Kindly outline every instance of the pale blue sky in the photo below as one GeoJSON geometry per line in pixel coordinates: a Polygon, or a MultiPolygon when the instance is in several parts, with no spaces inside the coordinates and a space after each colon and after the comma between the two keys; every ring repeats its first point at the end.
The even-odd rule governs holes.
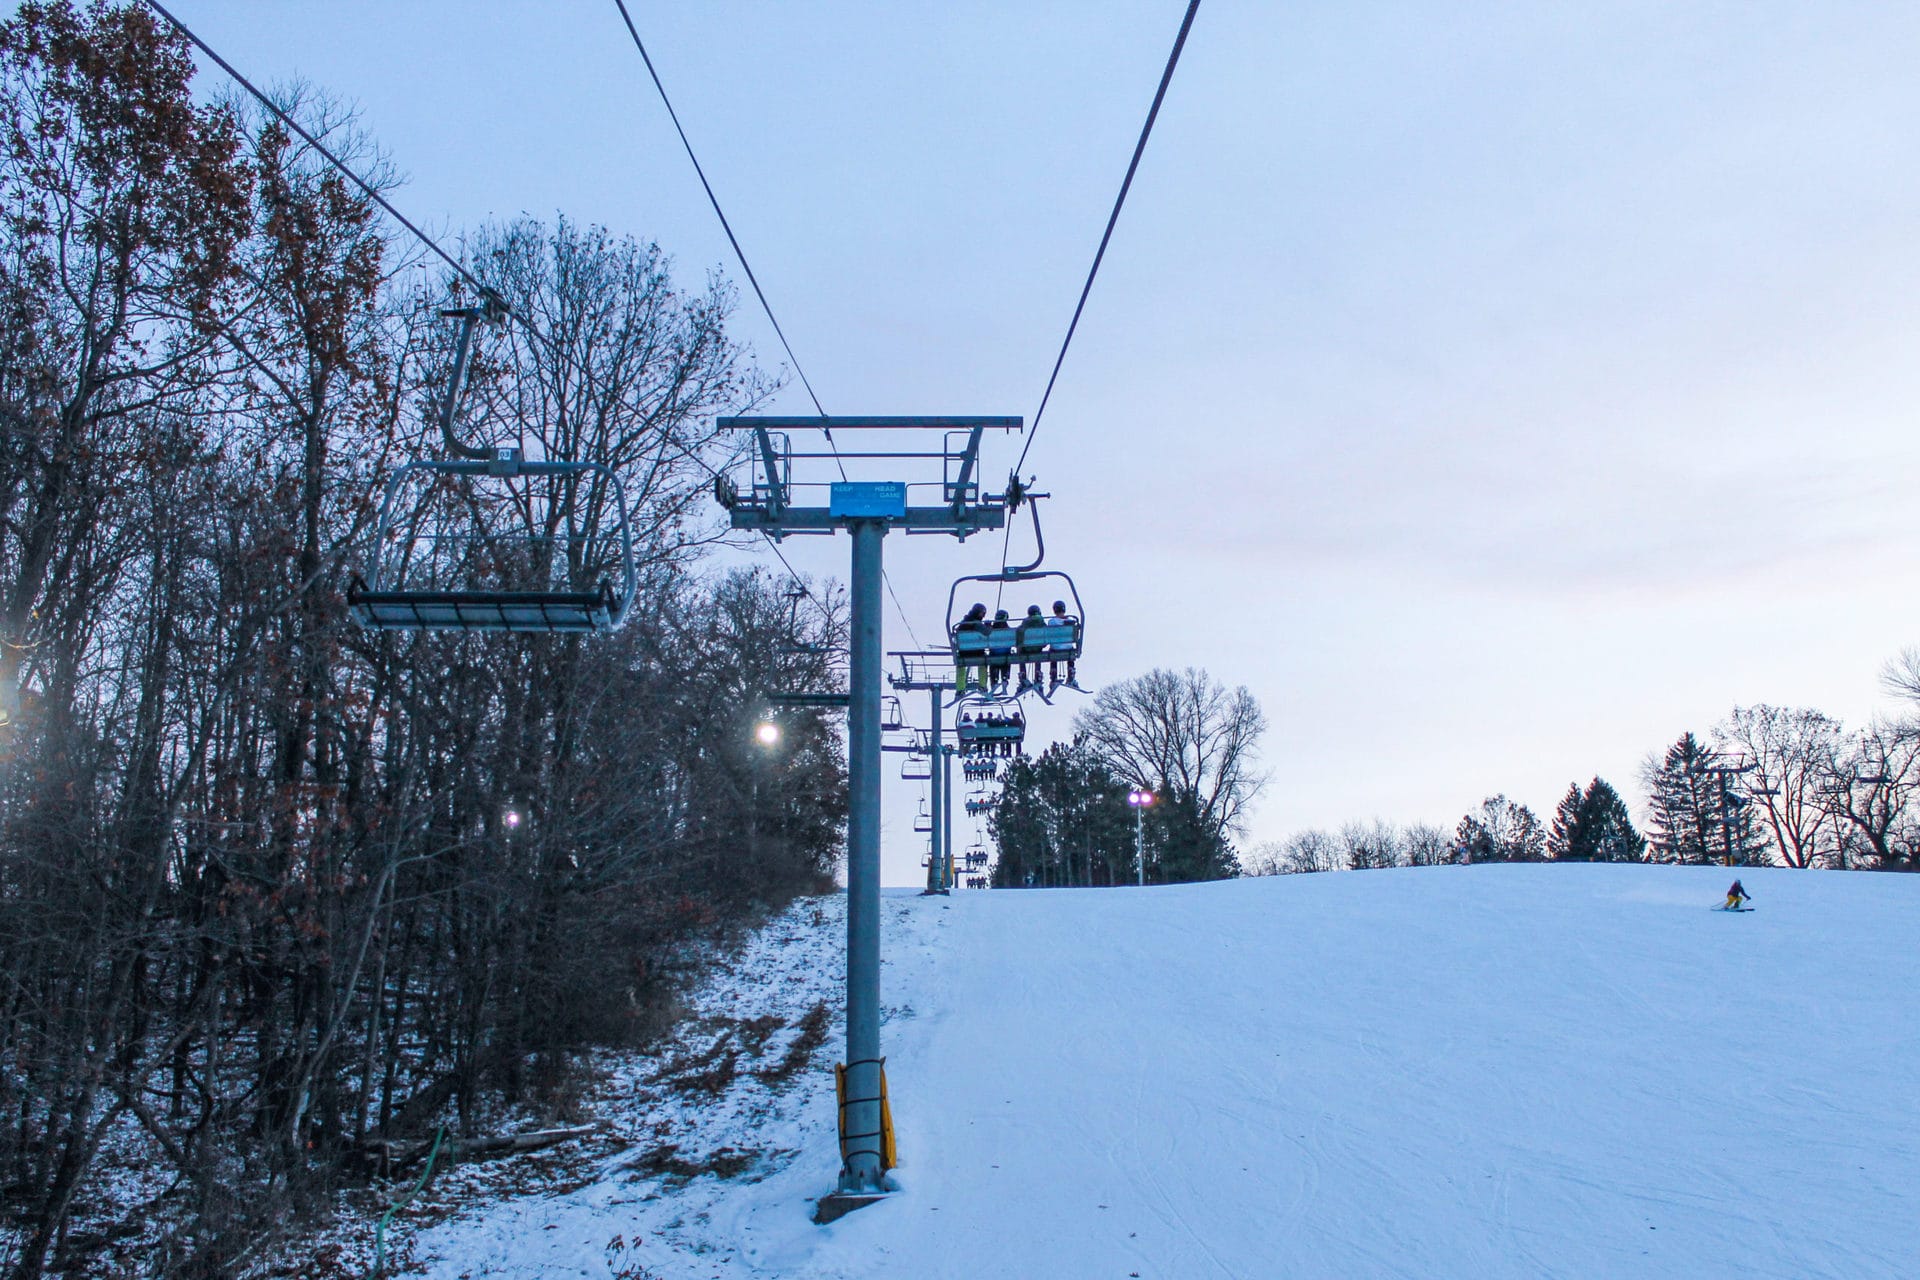
{"type": "MultiPolygon", "coordinates": [[[[1206,0],[1029,465],[1051,492],[1049,564],[1075,573],[1091,613],[1087,684],[1193,663],[1255,691],[1270,714],[1272,785],[1252,816],[1252,841],[1352,818],[1451,823],[1494,790],[1549,811],[1568,781],[1603,773],[1637,800],[1639,758],[1743,702],[1809,703],[1856,722],[1877,707],[1879,664],[1919,636],[1915,340],[1920,328],[1920,8],[1848,3],[1283,4],[1206,0]]],[[[657,65],[813,384],[832,413],[1032,413],[1183,6],[1176,0],[1069,3],[714,3],[632,5],[657,65]]],[[[178,14],[255,78],[302,76],[351,101],[410,181],[397,198],[415,220],[454,229],[491,216],[567,214],[661,241],[689,279],[730,256],[612,4],[178,0],[178,14]]],[[[936,635],[949,579],[990,566],[990,547],[889,538],[890,566],[922,639],[936,635]]],[[[893,781],[887,879],[917,878],[911,792],[893,781]]],[[[845,541],[794,540],[800,566],[844,576],[845,541]]],[[[749,297],[736,323],[769,365],[782,357],[749,297]]],[[[1040,713],[1035,729],[1065,731],[1066,713],[1040,713]]],[[[807,410],[796,384],[777,408],[807,410]]]]}

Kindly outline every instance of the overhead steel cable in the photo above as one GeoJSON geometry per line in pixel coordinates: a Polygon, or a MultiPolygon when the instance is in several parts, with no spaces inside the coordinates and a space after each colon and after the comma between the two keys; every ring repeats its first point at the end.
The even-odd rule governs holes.
{"type": "Polygon", "coordinates": [[[157,0],[144,0],[148,5],[254,98],[282,124],[294,132],[351,182],[485,297],[495,299],[506,313],[538,340],[547,342],[528,318],[517,312],[462,264],[402,213],[375,187],[358,174],[288,112],[282,108],[157,0]]]}
{"type": "Polygon", "coordinates": [[[1201,0],[1190,0],[1115,201],[1042,398],[1018,460],[1013,469],[1016,475],[1024,463],[1039,428],[1047,405],[1129,191],[1199,6],[1201,0]]]}
{"type": "MultiPolygon", "coordinates": [[[[404,214],[376,187],[366,180],[305,127],[157,0],[144,0],[147,4],[266,109],[274,118],[306,142],[336,170],[402,226],[485,299],[498,306],[502,314],[513,321],[561,367],[575,367],[586,380],[591,381],[585,369],[558,341],[543,332],[529,316],[518,310],[404,214]]],[[[712,466],[672,442],[669,435],[666,444],[712,472],[712,466]]]]}
{"type": "MultiPolygon", "coordinates": [[[[298,136],[480,294],[493,299],[507,316],[519,324],[532,340],[564,363],[574,363],[556,342],[540,331],[530,318],[515,309],[389,201],[380,190],[367,181],[161,3],[157,0],[144,0],[149,6],[279,121],[298,136]]],[[[717,478],[721,473],[699,455],[672,441],[669,435],[663,444],[717,478]]],[[[816,599],[776,545],[772,547],[789,574],[826,617],[832,617],[823,602],[816,599]]]]}
{"type": "MultiPolygon", "coordinates": [[[[775,333],[823,423],[821,428],[843,482],[848,475],[830,430],[825,424],[828,414],[800,364],[731,226],[695,152],[624,0],[614,0],[629,34],[644,64],[716,216],[775,333]]],[[[883,572],[883,583],[916,650],[920,643],[887,573],[883,572]]]]}
{"type": "MultiPolygon", "coordinates": [[[[723,210],[672,104],[624,0],[615,0],[631,38],[665,107],[714,212],[739,262],[790,362],[822,419],[828,416],[795,354],[723,210]]],[[[832,443],[831,430],[823,425],[821,429],[828,442],[832,443]]],[[[840,469],[845,480],[844,465],[840,469]]]]}

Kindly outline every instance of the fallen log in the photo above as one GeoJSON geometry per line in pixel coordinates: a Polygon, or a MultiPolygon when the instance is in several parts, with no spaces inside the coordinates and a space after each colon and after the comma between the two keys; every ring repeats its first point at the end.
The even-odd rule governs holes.
{"type": "MultiPolygon", "coordinates": [[[[544,1148],[591,1135],[599,1130],[597,1123],[539,1130],[514,1134],[446,1140],[442,1140],[439,1159],[450,1161],[497,1158],[544,1148]]],[[[412,1139],[369,1138],[360,1143],[360,1153],[379,1174],[390,1176],[424,1159],[433,1146],[432,1138],[412,1139]]]]}

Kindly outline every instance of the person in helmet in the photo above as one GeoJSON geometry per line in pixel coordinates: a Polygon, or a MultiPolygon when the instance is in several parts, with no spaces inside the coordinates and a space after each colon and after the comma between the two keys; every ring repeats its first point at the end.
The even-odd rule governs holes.
{"type": "MultiPolygon", "coordinates": [[[[1049,621],[1050,625],[1072,628],[1075,643],[1073,647],[1067,650],[1068,656],[1065,663],[1067,672],[1066,685],[1078,690],[1076,670],[1079,620],[1069,614],[1064,600],[1055,600],[1052,605],[1052,615],[1049,621]]],[[[1061,683],[1059,671],[1061,663],[1056,659],[1049,664],[1050,692],[1057,689],[1061,683]]]]}
{"type": "Polygon", "coordinates": [[[1044,632],[1049,622],[1038,604],[1031,604],[1018,627],[1018,645],[1020,657],[1018,691],[1023,692],[1038,687],[1040,674],[1040,656],[1047,647],[1044,632]]]}
{"type": "MultiPolygon", "coordinates": [[[[964,646],[969,653],[978,653],[984,642],[983,638],[967,645],[961,637],[983,637],[987,631],[985,603],[975,602],[953,629],[956,657],[964,646]]],[[[965,694],[971,677],[974,684],[985,684],[986,668],[983,661],[977,664],[956,662],[956,692],[965,694]]]]}
{"type": "Polygon", "coordinates": [[[1737,911],[1743,909],[1745,903],[1751,899],[1737,878],[1728,891],[1726,902],[1723,909],[1731,911],[1737,911]]]}
{"type": "Polygon", "coordinates": [[[1004,690],[1009,682],[1016,637],[1012,622],[1006,609],[999,609],[995,614],[988,632],[988,661],[989,689],[995,691],[1004,690]]]}

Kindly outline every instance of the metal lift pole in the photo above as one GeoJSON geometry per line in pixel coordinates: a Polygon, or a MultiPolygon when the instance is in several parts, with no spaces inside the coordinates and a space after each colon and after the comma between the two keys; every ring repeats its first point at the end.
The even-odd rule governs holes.
{"type": "Polygon", "coordinates": [[[840,1082],[841,1171],[835,1192],[819,1200],[814,1220],[824,1224],[895,1189],[886,1172],[892,1156],[880,1050],[880,874],[883,538],[889,529],[967,536],[1005,527],[1007,498],[982,493],[976,480],[980,437],[985,430],[1019,430],[1018,417],[722,417],[715,419],[716,429],[751,431],[756,446],[745,490],[726,474],[715,477],[714,498],[729,511],[731,526],[779,539],[792,534],[850,531],[852,543],[848,720],[847,923],[846,1061],[840,1082]],[[849,431],[871,430],[944,432],[939,448],[870,450],[832,445],[828,452],[794,451],[790,431],[849,431]],[[855,481],[845,477],[845,465],[910,460],[941,466],[939,505],[910,506],[907,481],[855,481]],[[843,477],[836,482],[800,484],[829,489],[827,506],[794,505],[794,461],[833,461],[843,477]]]}
{"type": "Polygon", "coordinates": [[[949,890],[957,884],[954,861],[953,816],[953,786],[951,776],[952,748],[950,747],[939,755],[939,767],[945,778],[944,789],[944,809],[941,820],[944,828],[945,842],[945,864],[946,882],[949,890]]]}
{"type": "Polygon", "coordinates": [[[943,725],[942,690],[937,688],[930,691],[931,711],[931,726],[930,777],[932,826],[927,887],[928,893],[944,893],[952,887],[943,858],[943,850],[950,847],[950,834],[944,832],[941,820],[943,796],[947,783],[942,765],[943,749],[943,725]]]}
{"type": "Polygon", "coordinates": [[[887,1190],[882,1149],[880,1033],[880,902],[882,542],[887,527],[881,520],[851,521],[852,541],[849,698],[848,922],[844,1161],[837,1189],[844,1195],[873,1195],[887,1190]]]}

